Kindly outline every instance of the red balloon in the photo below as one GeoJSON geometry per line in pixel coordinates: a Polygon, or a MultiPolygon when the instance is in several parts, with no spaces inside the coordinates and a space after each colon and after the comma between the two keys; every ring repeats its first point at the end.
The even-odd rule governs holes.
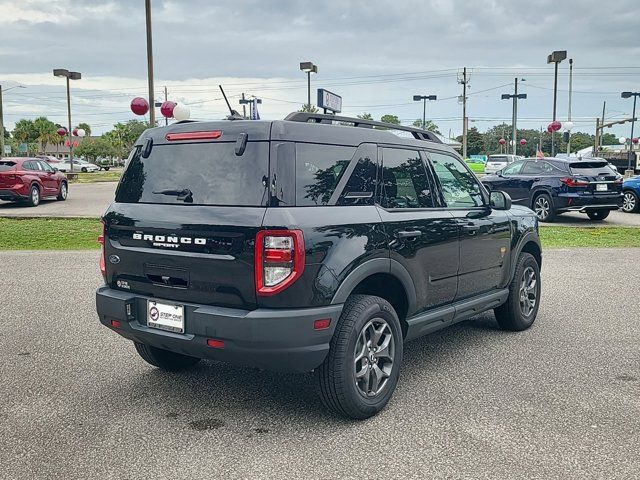
{"type": "Polygon", "coordinates": [[[141,97],[135,97],[131,102],[130,107],[132,112],[137,115],[145,115],[149,110],[149,104],[147,100],[141,97]]]}
{"type": "Polygon", "coordinates": [[[506,144],[506,140],[504,138],[500,138],[499,140],[499,144],[501,145],[505,145],[506,144]]]}
{"type": "Polygon", "coordinates": [[[57,134],[60,136],[64,136],[68,133],[67,132],[66,128],[62,127],[61,127],[57,130],[57,134]]]}
{"type": "Polygon", "coordinates": [[[632,139],[633,144],[637,144],[639,143],[639,139],[640,138],[636,137],[632,139]]]}
{"type": "Polygon", "coordinates": [[[72,135],[74,136],[78,136],[78,129],[77,127],[72,130],[72,135]]]}
{"type": "Polygon", "coordinates": [[[527,140],[523,138],[523,139],[520,140],[520,144],[523,146],[527,144],[527,140]]]}
{"type": "Polygon", "coordinates": [[[550,133],[552,133],[554,131],[552,126],[550,123],[547,128],[547,132],[550,133]]]}
{"type": "Polygon", "coordinates": [[[561,129],[562,128],[562,124],[561,122],[556,120],[557,121],[553,121],[550,125],[553,131],[557,131],[561,129]]]}
{"type": "Polygon", "coordinates": [[[167,118],[172,118],[173,116],[173,111],[176,104],[175,102],[171,101],[166,101],[162,103],[160,110],[162,115],[167,118]]]}

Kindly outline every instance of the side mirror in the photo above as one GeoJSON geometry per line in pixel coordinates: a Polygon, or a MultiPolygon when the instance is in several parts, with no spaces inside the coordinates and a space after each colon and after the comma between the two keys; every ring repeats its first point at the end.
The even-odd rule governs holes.
{"type": "Polygon", "coordinates": [[[60,170],[56,167],[52,167],[54,172],[58,172],[60,170]]]}
{"type": "Polygon", "coordinates": [[[507,210],[511,209],[512,203],[511,197],[506,192],[500,191],[491,191],[490,196],[490,203],[491,207],[497,210],[507,210]]]}

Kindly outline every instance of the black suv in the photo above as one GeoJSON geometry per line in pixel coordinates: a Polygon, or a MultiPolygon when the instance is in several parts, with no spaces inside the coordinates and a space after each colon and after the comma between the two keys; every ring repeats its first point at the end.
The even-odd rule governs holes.
{"type": "Polygon", "coordinates": [[[622,186],[623,177],[613,170],[605,160],[595,159],[584,160],[555,158],[530,158],[514,162],[492,175],[487,175],[482,178],[482,183],[490,190],[499,190],[507,193],[511,196],[513,203],[530,207],[534,210],[540,220],[544,222],[552,222],[558,214],[566,212],[577,212],[586,213],[591,220],[600,221],[608,217],[610,211],[615,210],[622,206],[623,200],[622,186]]]}
{"type": "Polygon", "coordinates": [[[166,370],[180,370],[205,358],[276,370],[316,373],[322,400],[332,411],[355,418],[365,418],[379,412],[388,403],[398,380],[404,343],[493,308],[500,327],[520,331],[532,325],[539,307],[541,252],[536,215],[526,207],[512,207],[509,196],[495,190],[490,196],[459,156],[428,131],[357,119],[295,112],[282,121],[251,121],[183,122],[146,131],[138,140],[116,192],[116,198],[105,214],[101,268],[106,284],[97,290],[97,312],[102,323],[132,342],[145,361],[166,370]],[[409,139],[390,132],[397,129],[409,139]]]}

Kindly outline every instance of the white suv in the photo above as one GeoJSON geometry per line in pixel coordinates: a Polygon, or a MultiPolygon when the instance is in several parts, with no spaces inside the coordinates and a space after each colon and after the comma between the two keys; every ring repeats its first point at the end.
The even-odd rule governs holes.
{"type": "Polygon", "coordinates": [[[487,174],[494,174],[514,161],[520,159],[521,157],[516,155],[501,154],[497,155],[490,155],[486,163],[484,172],[487,174]]]}

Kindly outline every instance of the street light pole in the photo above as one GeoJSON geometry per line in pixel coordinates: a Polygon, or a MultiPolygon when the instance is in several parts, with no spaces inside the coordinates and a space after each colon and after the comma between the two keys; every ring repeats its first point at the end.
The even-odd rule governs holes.
{"type": "MultiPolygon", "coordinates": [[[[573,63],[573,59],[569,59],[569,94],[568,117],[568,122],[571,122],[572,116],[572,81],[573,63]]],[[[567,150],[567,157],[570,153],[571,139],[571,132],[569,129],[568,133],[567,150]]]]}
{"type": "MultiPolygon", "coordinates": [[[[555,51],[548,55],[547,63],[554,63],[554,84],[553,107],[553,116],[552,121],[555,122],[556,120],[557,93],[558,69],[558,64],[562,61],[567,57],[567,51],[555,51]]],[[[552,148],[551,157],[555,156],[555,131],[551,131],[552,139],[552,148]]]]}
{"type": "MultiPolygon", "coordinates": [[[[3,112],[3,92],[2,85],[0,85],[0,158],[4,157],[5,138],[5,134],[3,112]]],[[[22,85],[16,85],[18,86],[11,87],[3,91],[5,92],[9,91],[15,88],[27,88],[22,85]]]]}
{"type": "Polygon", "coordinates": [[[300,62],[300,70],[306,73],[307,75],[308,98],[307,104],[310,111],[311,107],[311,94],[310,79],[311,73],[317,73],[318,69],[317,65],[316,65],[311,62],[300,62]]]}
{"type": "Polygon", "coordinates": [[[628,160],[628,169],[627,173],[633,174],[634,168],[632,165],[632,158],[634,158],[633,143],[635,122],[636,118],[636,101],[638,96],[640,96],[640,92],[621,92],[621,98],[628,98],[632,97],[634,98],[632,114],[631,123],[631,127],[630,146],[628,160]]]}
{"type": "Polygon", "coordinates": [[[437,100],[437,95],[414,95],[413,98],[414,101],[422,101],[423,103],[422,130],[426,130],[426,100],[433,101],[437,100]]]}
{"type": "Polygon", "coordinates": [[[155,114],[154,91],[153,64],[152,30],[151,7],[151,0],[145,0],[146,26],[147,53],[148,75],[148,80],[149,104],[150,108],[149,115],[151,127],[155,127],[155,114]]]}
{"type": "Polygon", "coordinates": [[[54,69],[53,72],[54,76],[59,77],[66,77],[67,106],[68,110],[68,129],[69,151],[70,172],[73,173],[73,152],[72,129],[71,113],[70,92],[70,80],[77,80],[81,79],[81,73],[77,72],[73,72],[66,69],[54,69]]]}

